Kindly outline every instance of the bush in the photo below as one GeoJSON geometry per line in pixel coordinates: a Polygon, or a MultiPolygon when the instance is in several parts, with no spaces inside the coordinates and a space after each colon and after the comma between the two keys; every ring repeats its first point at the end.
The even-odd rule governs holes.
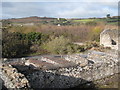
{"type": "Polygon", "coordinates": [[[99,42],[100,40],[100,34],[102,31],[101,27],[94,27],[89,34],[92,36],[90,36],[92,41],[96,41],[99,42]]]}
{"type": "Polygon", "coordinates": [[[17,32],[14,32],[20,41],[21,40],[25,40],[26,38],[26,34],[17,32]]]}
{"type": "Polygon", "coordinates": [[[58,53],[56,54],[66,53],[67,49],[66,47],[70,42],[71,41],[67,39],[62,36],[60,37],[52,38],[52,40],[47,42],[47,43],[44,44],[44,48],[48,50],[50,52],[55,54],[58,53]]]}
{"type": "Polygon", "coordinates": [[[30,45],[31,45],[28,40],[20,40],[18,36],[17,37],[16,33],[8,33],[7,31],[3,31],[3,35],[2,39],[3,37],[2,42],[2,57],[9,58],[17,57],[21,57],[25,55],[23,54],[26,54],[30,52],[30,45]]]}
{"type": "Polygon", "coordinates": [[[26,34],[26,38],[30,41],[32,42],[36,42],[41,40],[41,33],[33,32],[29,32],[31,33],[26,34]]]}
{"type": "Polygon", "coordinates": [[[27,40],[33,44],[40,44],[48,39],[48,35],[43,34],[39,32],[34,32],[26,33],[28,34],[18,32],[14,32],[20,41],[21,40],[27,40]]]}
{"type": "Polygon", "coordinates": [[[62,54],[75,53],[82,51],[83,47],[82,49],[80,46],[73,44],[72,44],[70,40],[62,36],[58,37],[55,37],[54,39],[54,37],[49,41],[44,44],[43,45],[44,49],[45,49],[54,54],[62,54]]]}

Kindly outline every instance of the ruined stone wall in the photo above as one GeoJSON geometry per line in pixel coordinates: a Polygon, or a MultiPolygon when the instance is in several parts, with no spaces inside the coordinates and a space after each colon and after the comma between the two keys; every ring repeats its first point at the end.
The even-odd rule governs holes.
{"type": "Polygon", "coordinates": [[[16,68],[14,68],[9,64],[5,64],[4,66],[4,63],[1,67],[0,74],[0,78],[5,82],[1,82],[8,88],[26,88],[30,87],[29,83],[25,76],[24,75],[24,74],[19,73],[16,68]]]}
{"type": "MultiPolygon", "coordinates": [[[[112,75],[116,73],[118,73],[118,59],[116,55],[112,56],[109,53],[107,54],[102,53],[98,52],[91,52],[93,53],[89,53],[89,55],[85,58],[91,62],[88,62],[88,64],[82,67],[79,65],[75,67],[63,68],[62,68],[55,70],[41,70],[27,74],[27,76],[28,80],[32,83],[30,83],[31,87],[36,88],[65,88],[74,87],[80,84],[87,83],[85,82],[92,81],[104,78],[108,76],[112,75]]],[[[74,56],[70,56],[73,57],[81,57],[78,55],[72,55],[74,56]]],[[[77,64],[79,62],[79,58],[78,60],[77,64]]],[[[71,58],[72,61],[74,59],[72,58],[71,58]]],[[[76,58],[76,60],[75,63],[77,60],[76,58]]],[[[70,59],[70,57],[68,58],[70,59]]]]}
{"type": "Polygon", "coordinates": [[[25,88],[29,87],[34,88],[67,88],[74,87],[78,85],[83,84],[89,81],[93,81],[96,80],[101,79],[119,72],[118,69],[118,52],[113,51],[106,53],[108,52],[105,52],[91,51],[86,54],[78,54],[66,56],[64,58],[67,60],[75,62],[77,65],[78,66],[74,66],[66,68],[62,68],[51,70],[41,70],[43,69],[37,70],[33,70],[28,68],[24,69],[21,69],[20,67],[22,74],[17,72],[20,71],[18,67],[18,71],[14,68],[13,67],[8,65],[7,66],[3,66],[8,68],[10,69],[3,68],[2,75],[2,76],[6,76],[5,78],[3,77],[1,78],[4,80],[5,84],[8,88],[16,88],[14,87],[21,88],[25,88]],[[8,80],[5,80],[7,79],[8,77],[8,80]]]}
{"type": "Polygon", "coordinates": [[[105,29],[102,33],[101,31],[100,38],[100,45],[103,45],[105,47],[112,47],[110,48],[118,50],[118,46],[119,44],[118,39],[120,39],[120,37],[118,33],[118,30],[105,29]]]}
{"type": "Polygon", "coordinates": [[[27,76],[29,80],[30,82],[31,80],[31,87],[36,88],[67,88],[74,87],[81,84],[87,83],[88,81],[92,81],[104,78],[108,76],[113,75],[113,74],[119,72],[115,69],[119,68],[117,66],[111,67],[105,67],[103,64],[101,68],[95,67],[93,68],[95,69],[83,70],[79,67],[73,68],[64,68],[57,71],[39,71],[32,73],[27,76]]]}

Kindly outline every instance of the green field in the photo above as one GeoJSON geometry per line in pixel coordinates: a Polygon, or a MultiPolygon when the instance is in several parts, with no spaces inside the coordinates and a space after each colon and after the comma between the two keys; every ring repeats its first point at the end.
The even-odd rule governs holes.
{"type": "Polygon", "coordinates": [[[83,22],[94,21],[94,19],[82,19],[80,20],[74,20],[72,21],[79,22],[83,22]]]}
{"type": "Polygon", "coordinates": [[[118,23],[118,21],[120,21],[119,19],[108,18],[104,18],[100,19],[96,18],[97,19],[85,19],[73,20],[73,22],[81,23],[94,22],[100,22],[113,25],[117,25],[118,23]]]}

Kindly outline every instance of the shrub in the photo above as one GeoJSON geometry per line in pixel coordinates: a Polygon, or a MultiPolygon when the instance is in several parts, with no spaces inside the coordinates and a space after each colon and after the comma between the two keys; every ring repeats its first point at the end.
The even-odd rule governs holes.
{"type": "Polygon", "coordinates": [[[26,38],[26,34],[17,32],[14,32],[20,41],[21,40],[25,40],[26,38]]]}
{"type": "Polygon", "coordinates": [[[96,41],[99,42],[100,40],[100,33],[102,32],[102,28],[101,27],[97,27],[97,26],[93,28],[89,34],[90,38],[92,41],[96,41]]]}
{"type": "Polygon", "coordinates": [[[73,44],[72,44],[70,40],[62,36],[58,36],[60,37],[54,37],[56,38],[52,37],[51,40],[43,44],[44,49],[45,49],[54,54],[68,54],[71,53],[69,54],[73,53],[77,53],[82,51],[83,49],[83,48],[77,45],[73,44]]]}
{"type": "Polygon", "coordinates": [[[63,54],[66,53],[67,49],[66,47],[70,42],[70,40],[65,38],[62,36],[61,37],[57,37],[52,39],[52,40],[47,42],[47,43],[44,44],[44,48],[51,52],[52,53],[57,54],[55,53],[59,54],[63,54]]]}
{"type": "Polygon", "coordinates": [[[26,33],[26,37],[29,41],[33,42],[36,42],[41,40],[41,33],[31,32],[27,34],[26,33]]]}
{"type": "Polygon", "coordinates": [[[30,47],[31,43],[30,45],[29,41],[25,40],[20,40],[18,36],[17,37],[16,33],[9,33],[5,31],[3,31],[2,44],[2,57],[8,58],[19,57],[24,56],[22,55],[26,54],[30,52],[30,47]]]}

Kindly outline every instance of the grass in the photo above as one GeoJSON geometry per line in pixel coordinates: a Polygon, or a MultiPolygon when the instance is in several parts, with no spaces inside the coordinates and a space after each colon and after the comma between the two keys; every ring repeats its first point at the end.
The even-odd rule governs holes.
{"type": "Polygon", "coordinates": [[[94,21],[94,19],[82,19],[80,20],[74,20],[72,21],[79,22],[83,22],[94,21]]]}
{"type": "Polygon", "coordinates": [[[109,22],[111,23],[106,23],[109,25],[118,25],[118,22],[109,22]]]}
{"type": "Polygon", "coordinates": [[[100,23],[101,22],[101,23],[106,23],[107,25],[110,24],[110,25],[118,25],[118,22],[116,22],[116,21],[118,21],[119,19],[110,19],[108,18],[108,19],[105,18],[105,19],[81,19],[81,20],[73,20],[73,22],[86,23],[86,22],[95,21],[95,22],[100,23]],[[109,22],[109,21],[115,21],[115,22],[109,22]],[[108,22],[107,22],[108,21],[108,22]]]}

